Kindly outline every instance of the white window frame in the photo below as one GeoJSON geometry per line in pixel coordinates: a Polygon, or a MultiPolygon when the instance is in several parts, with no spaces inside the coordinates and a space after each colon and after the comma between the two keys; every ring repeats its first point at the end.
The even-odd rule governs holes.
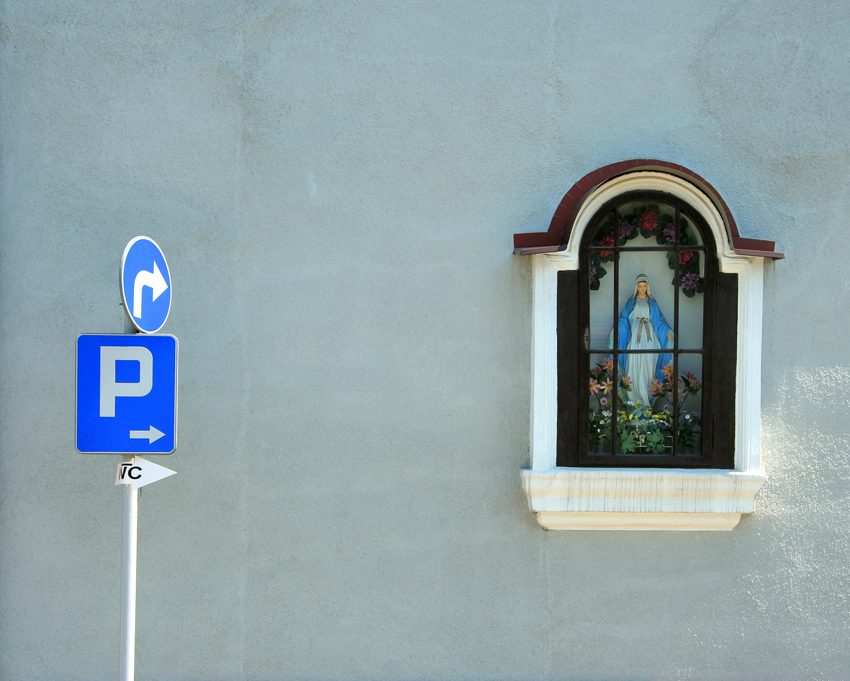
{"type": "Polygon", "coordinates": [[[704,193],[686,180],[666,173],[648,171],[625,174],[600,185],[587,199],[577,214],[567,247],[563,251],[533,255],[532,389],[531,410],[531,468],[522,471],[522,480],[531,508],[543,528],[551,530],[732,530],[744,514],[753,513],[755,496],[766,480],[760,457],[762,314],[763,306],[763,257],[736,255],[724,222],[714,204],[704,193]],[[668,193],[688,203],[704,217],[715,239],[720,272],[738,274],[738,319],[737,334],[735,470],[709,470],[557,467],[557,275],[560,270],[579,270],[579,246],[585,229],[598,209],[616,196],[633,191],[655,191],[668,193]]]}

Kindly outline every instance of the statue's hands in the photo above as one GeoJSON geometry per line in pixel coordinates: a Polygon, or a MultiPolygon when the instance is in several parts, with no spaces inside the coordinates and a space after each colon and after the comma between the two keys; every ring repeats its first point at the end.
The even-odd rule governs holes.
{"type": "Polygon", "coordinates": [[[674,338],[674,334],[672,332],[668,332],[667,336],[668,340],[672,342],[674,338]]]}

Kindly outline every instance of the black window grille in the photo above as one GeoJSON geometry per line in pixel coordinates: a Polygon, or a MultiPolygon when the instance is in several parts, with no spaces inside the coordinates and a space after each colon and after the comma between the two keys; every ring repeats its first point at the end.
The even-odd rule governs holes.
{"type": "Polygon", "coordinates": [[[734,468],[735,402],[737,319],[737,275],[719,272],[716,246],[710,229],[701,215],[688,204],[666,193],[634,192],[621,195],[601,207],[591,219],[581,240],[579,269],[558,273],[558,466],[693,468],[734,468]]]}

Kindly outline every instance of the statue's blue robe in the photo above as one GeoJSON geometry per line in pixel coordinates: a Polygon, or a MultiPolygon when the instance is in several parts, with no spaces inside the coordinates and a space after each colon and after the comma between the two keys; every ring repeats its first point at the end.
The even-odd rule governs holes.
{"type": "MultiPolygon", "coordinates": [[[[650,317],[654,330],[660,341],[663,348],[667,348],[670,342],[666,335],[673,331],[664,318],[654,298],[649,297],[650,317]]],[[[618,349],[623,350],[627,349],[631,334],[631,329],[629,317],[635,305],[635,298],[631,297],[625,305],[619,317],[618,326],[618,349]]],[[[671,360],[671,354],[659,354],[656,366],[656,377],[660,383],[664,381],[663,370],[664,366],[671,360]]],[[[627,355],[619,355],[619,363],[625,371],[627,355]]]]}

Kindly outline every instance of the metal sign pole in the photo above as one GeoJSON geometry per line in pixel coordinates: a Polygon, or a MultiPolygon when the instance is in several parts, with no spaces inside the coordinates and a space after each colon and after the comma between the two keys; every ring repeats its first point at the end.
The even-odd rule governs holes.
{"type": "MultiPolygon", "coordinates": [[[[122,583],[119,663],[120,667],[119,681],[134,681],[135,665],[136,586],[138,517],[138,490],[131,485],[125,485],[123,493],[122,554],[122,583]]],[[[133,334],[136,330],[125,307],[124,324],[124,333],[133,334]]],[[[123,462],[131,462],[134,456],[123,456],[123,462]]]]}
{"type": "MultiPolygon", "coordinates": [[[[123,498],[123,534],[122,557],[122,586],[121,609],[120,642],[120,681],[133,681],[135,668],[136,584],[138,509],[138,490],[130,485],[124,485],[123,498]]],[[[124,462],[131,462],[134,457],[125,455],[124,462]]]]}

